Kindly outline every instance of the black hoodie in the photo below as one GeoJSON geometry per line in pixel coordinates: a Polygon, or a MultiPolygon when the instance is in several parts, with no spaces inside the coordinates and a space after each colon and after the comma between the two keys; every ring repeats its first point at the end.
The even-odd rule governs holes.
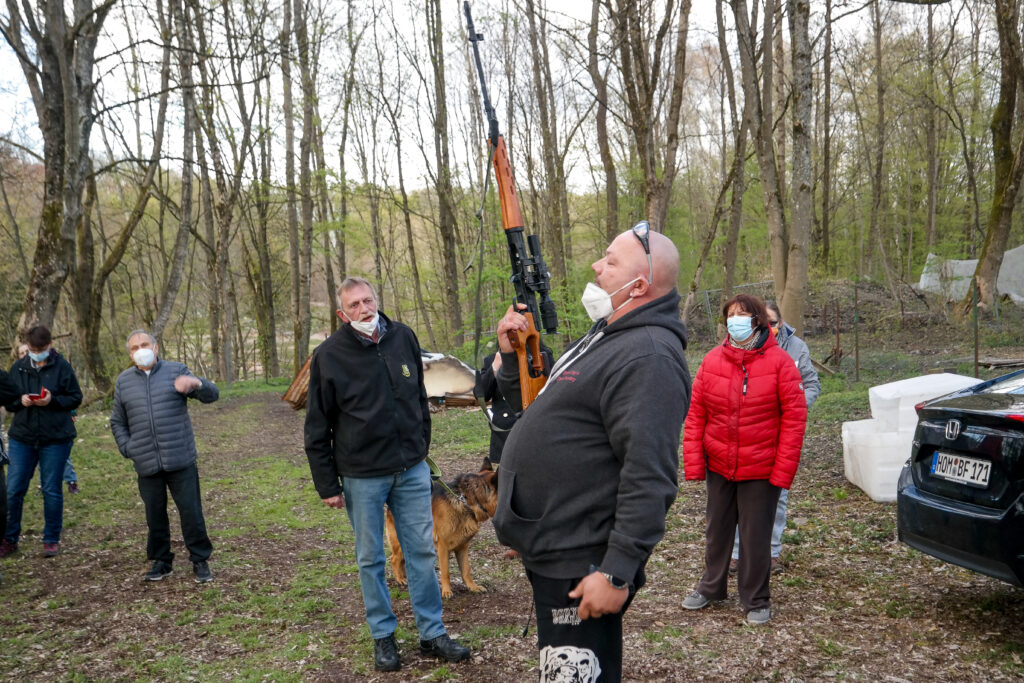
{"type": "MultiPolygon", "coordinates": [[[[691,381],[685,358],[686,331],[678,316],[679,295],[675,290],[628,313],[608,326],[597,324],[585,338],[590,346],[578,356],[579,339],[562,357],[575,358],[565,369],[556,366],[544,390],[517,421],[504,448],[500,471],[498,508],[493,521],[500,541],[520,552],[526,568],[548,578],[574,579],[588,574],[592,564],[618,578],[636,583],[651,551],[664,534],[666,512],[676,497],[679,437],[689,402],[691,381]]],[[[518,396],[515,355],[505,355],[498,380],[505,396],[518,396]]]]}

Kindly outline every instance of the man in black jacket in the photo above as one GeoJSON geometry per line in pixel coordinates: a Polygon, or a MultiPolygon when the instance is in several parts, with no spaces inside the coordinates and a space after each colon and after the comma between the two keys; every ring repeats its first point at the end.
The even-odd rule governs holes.
{"type": "Polygon", "coordinates": [[[367,622],[374,641],[374,662],[376,670],[393,671],[401,668],[394,634],[397,624],[386,583],[383,538],[385,504],[391,510],[405,559],[410,598],[420,637],[420,654],[457,662],[469,657],[469,650],[449,637],[442,622],[441,594],[434,571],[435,556],[430,495],[431,481],[426,458],[430,441],[430,423],[419,343],[411,329],[378,313],[376,293],[367,279],[347,278],[338,290],[339,318],[345,323],[315,350],[311,362],[305,426],[305,448],[316,490],[326,506],[346,510],[355,533],[357,559],[367,622]]]}
{"type": "MultiPolygon", "coordinates": [[[[595,279],[584,292],[583,303],[595,324],[586,335],[568,348],[551,369],[544,390],[519,418],[503,449],[498,507],[493,522],[500,541],[520,552],[533,590],[538,622],[541,681],[571,670],[579,681],[619,681],[622,661],[622,615],[645,580],[644,566],[665,531],[665,516],[677,493],[678,442],[690,395],[690,377],[685,360],[686,332],[678,314],[678,252],[668,237],[649,231],[646,222],[618,236],[594,265],[595,279]]],[[[518,410],[518,377],[508,331],[526,329],[524,316],[510,308],[497,327],[503,360],[497,383],[518,410]]]]}

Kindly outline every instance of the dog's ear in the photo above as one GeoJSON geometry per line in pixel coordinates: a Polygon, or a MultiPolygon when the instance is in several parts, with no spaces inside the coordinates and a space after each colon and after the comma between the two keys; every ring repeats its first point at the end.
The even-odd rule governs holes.
{"type": "Polygon", "coordinates": [[[480,468],[480,472],[493,471],[493,465],[489,459],[486,455],[480,468]]]}

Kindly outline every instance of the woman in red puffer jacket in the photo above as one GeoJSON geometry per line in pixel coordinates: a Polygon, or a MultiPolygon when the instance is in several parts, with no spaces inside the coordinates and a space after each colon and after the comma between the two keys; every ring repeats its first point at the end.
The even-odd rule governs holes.
{"type": "Polygon", "coordinates": [[[693,594],[684,599],[683,608],[700,609],[725,598],[732,545],[737,525],[743,549],[736,577],[739,597],[750,623],[758,624],[770,621],[770,540],[779,491],[790,487],[798,466],[807,416],[806,402],[800,374],[791,357],[778,346],[768,327],[768,314],[761,299],[741,293],[722,306],[729,333],[725,341],[706,355],[694,381],[691,401],[684,428],[683,460],[686,480],[707,480],[706,544],[704,573],[693,594]]]}

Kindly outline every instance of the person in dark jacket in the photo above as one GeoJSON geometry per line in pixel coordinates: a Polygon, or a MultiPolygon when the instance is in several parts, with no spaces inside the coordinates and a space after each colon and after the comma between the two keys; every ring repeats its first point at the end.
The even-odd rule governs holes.
{"type": "Polygon", "coordinates": [[[310,365],[304,443],[315,489],[328,507],[346,510],[355,534],[356,554],[367,623],[374,641],[374,667],[381,672],[399,670],[401,665],[394,634],[397,624],[385,578],[383,538],[385,503],[392,513],[405,559],[410,599],[420,638],[420,653],[452,662],[469,658],[469,650],[448,636],[442,620],[442,599],[434,568],[433,523],[430,498],[431,480],[427,459],[431,430],[419,342],[411,329],[379,312],[375,290],[365,278],[349,277],[339,287],[337,315],[345,323],[315,350],[310,365]]]}
{"type": "MultiPolygon", "coordinates": [[[[773,301],[766,301],[767,322],[780,348],[789,354],[800,373],[808,411],[821,393],[821,385],[817,372],[813,366],[807,344],[795,334],[795,329],[783,320],[778,304],[773,301]]],[[[780,557],[782,545],[782,537],[786,524],[789,489],[781,489],[775,515],[775,520],[771,536],[771,573],[775,574],[784,571],[780,557]]],[[[737,529],[729,570],[731,574],[738,570],[738,562],[740,547],[739,533],[737,529]]]]}
{"type": "Polygon", "coordinates": [[[726,597],[730,556],[735,530],[739,530],[742,548],[737,570],[737,592],[749,624],[764,624],[770,621],[770,541],[772,524],[780,490],[789,488],[798,468],[807,415],[805,396],[799,372],[788,354],[780,348],[769,330],[765,305],[755,296],[740,293],[724,304],[722,311],[727,320],[728,338],[706,355],[696,375],[691,406],[685,422],[683,455],[685,480],[707,480],[705,563],[703,574],[693,593],[683,600],[684,609],[702,609],[726,597]]]}
{"type": "Polygon", "coordinates": [[[44,326],[36,326],[29,330],[25,339],[29,349],[28,354],[14,362],[10,370],[10,378],[18,388],[19,397],[6,403],[6,409],[14,414],[9,433],[9,455],[11,463],[7,479],[8,510],[6,531],[0,547],[0,558],[17,551],[24,498],[37,465],[40,471],[40,480],[44,503],[43,556],[52,558],[58,554],[63,522],[62,474],[76,435],[72,413],[82,402],[82,393],[71,365],[53,348],[50,330],[44,326]]]}
{"type": "Polygon", "coordinates": [[[143,579],[158,582],[172,573],[174,556],[170,542],[170,529],[167,512],[167,494],[169,490],[179,512],[182,532],[197,583],[206,583],[213,578],[208,562],[212,552],[212,544],[207,532],[202,506],[194,435],[188,412],[187,399],[192,398],[210,404],[219,398],[219,390],[212,381],[194,376],[185,364],[159,359],[158,344],[146,330],[136,330],[129,335],[126,346],[135,366],[122,372],[116,379],[110,425],[120,454],[132,461],[137,475],[139,492],[145,507],[148,528],[147,557],[153,564],[143,579]]]}
{"type": "MultiPolygon", "coordinates": [[[[9,458],[4,441],[2,429],[0,429],[0,539],[5,538],[7,517],[7,497],[5,471],[9,458]]],[[[0,369],[0,407],[16,400],[20,395],[18,388],[10,378],[6,371],[0,369]]],[[[0,580],[2,580],[2,574],[0,574],[0,580]]]]}
{"type": "MultiPolygon", "coordinates": [[[[499,541],[519,551],[532,587],[537,617],[541,680],[551,680],[571,670],[580,681],[620,681],[622,664],[622,616],[644,581],[646,562],[665,531],[665,516],[676,495],[679,436],[689,399],[690,379],[685,357],[686,330],[678,315],[678,253],[671,240],[643,223],[615,238],[601,259],[593,264],[595,279],[584,292],[583,303],[594,324],[584,337],[570,346],[553,366],[542,392],[521,414],[504,447],[499,480],[499,501],[493,522],[499,541]]],[[[517,411],[521,405],[516,358],[508,338],[509,331],[526,330],[526,319],[511,306],[496,328],[503,359],[498,385],[517,411]]]]}

